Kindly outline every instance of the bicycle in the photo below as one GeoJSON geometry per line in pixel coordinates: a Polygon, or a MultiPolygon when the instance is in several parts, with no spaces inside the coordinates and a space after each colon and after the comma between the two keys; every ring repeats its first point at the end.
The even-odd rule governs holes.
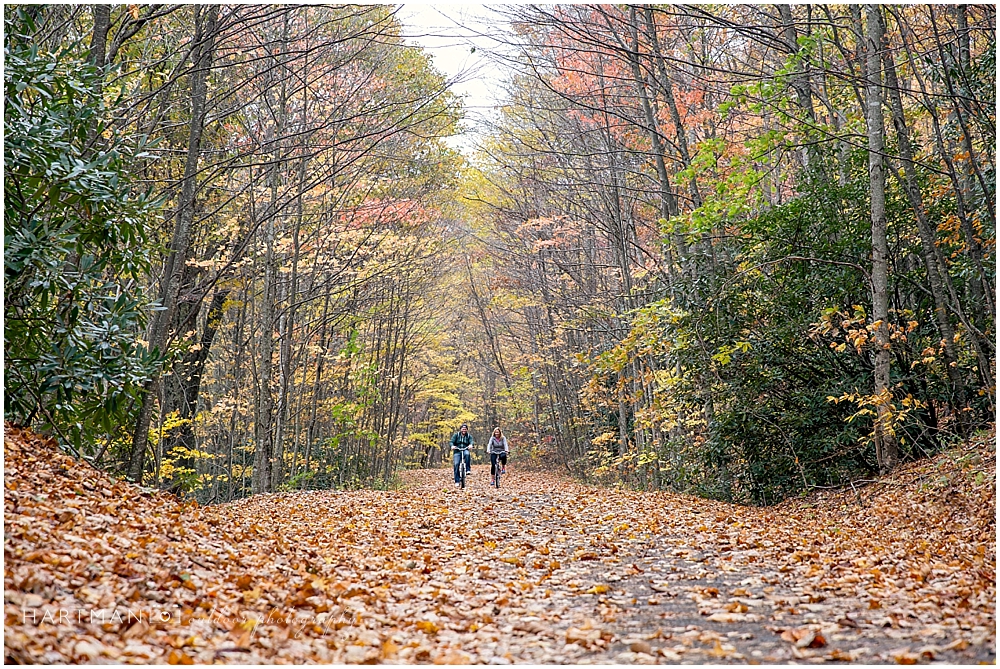
{"type": "Polygon", "coordinates": [[[493,486],[499,490],[500,486],[501,477],[504,473],[505,464],[501,460],[498,453],[494,459],[493,454],[490,454],[491,464],[493,470],[492,479],[493,486]]]}
{"type": "Polygon", "coordinates": [[[466,455],[469,451],[468,447],[464,448],[457,448],[453,451],[461,454],[459,460],[458,469],[460,488],[463,489],[466,487],[467,472],[466,455]]]}

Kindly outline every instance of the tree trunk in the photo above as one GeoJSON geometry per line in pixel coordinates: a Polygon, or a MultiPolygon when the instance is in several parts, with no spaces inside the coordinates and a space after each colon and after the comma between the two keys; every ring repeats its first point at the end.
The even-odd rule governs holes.
{"type": "MultiPolygon", "coordinates": [[[[164,270],[159,299],[162,309],[155,313],[150,329],[149,349],[164,355],[168,337],[168,326],[173,321],[185,262],[189,251],[197,190],[197,173],[206,113],[207,81],[213,61],[220,5],[194,6],[196,49],[192,52],[193,70],[191,77],[191,120],[183,181],[176,214],[176,222],[164,270]]],[[[140,483],[144,472],[145,455],[153,402],[160,379],[158,372],[145,384],[141,394],[141,405],[133,435],[133,443],[128,470],[129,478],[140,483]]]]}
{"type": "Polygon", "coordinates": [[[287,47],[289,30],[289,16],[286,10],[284,17],[279,52],[275,54],[274,71],[281,82],[278,94],[276,123],[274,130],[271,162],[269,176],[270,202],[267,209],[264,233],[265,249],[265,265],[260,334],[260,373],[257,414],[255,422],[255,449],[252,481],[253,495],[275,490],[275,482],[281,480],[280,444],[276,443],[275,418],[275,403],[271,388],[273,375],[278,271],[278,259],[276,253],[279,186],[282,164],[281,139],[284,133],[287,109],[287,91],[288,77],[282,65],[287,47]]]}
{"type": "Polygon", "coordinates": [[[630,22],[629,26],[632,40],[632,47],[629,53],[629,59],[634,81],[639,94],[647,129],[647,133],[652,146],[657,173],[659,177],[661,201],[661,218],[668,219],[679,212],[676,200],[671,190],[669,177],[664,158],[665,154],[656,119],[653,113],[646,87],[645,78],[641,73],[639,46],[636,19],[636,11],[634,6],[630,6],[629,10],[630,22]]]}
{"type": "Polygon", "coordinates": [[[92,6],[93,22],[93,28],[89,52],[89,61],[98,68],[104,69],[106,62],[107,40],[111,22],[110,18],[111,10],[111,6],[104,4],[98,4],[92,6]]]}
{"type": "MultiPolygon", "coordinates": [[[[174,365],[172,374],[164,379],[164,393],[165,415],[177,410],[180,418],[192,421],[181,425],[177,429],[177,434],[164,435],[163,452],[169,455],[175,447],[180,446],[190,451],[196,449],[196,445],[193,423],[196,416],[203,372],[213,343],[223,316],[223,306],[229,294],[229,289],[221,289],[214,292],[207,314],[202,334],[197,343],[174,365]]],[[[197,466],[189,455],[184,455],[177,460],[178,466],[186,468],[197,466]]]]}
{"type": "Polygon", "coordinates": [[[943,280],[948,268],[939,262],[934,229],[928,219],[918,184],[909,132],[905,119],[900,90],[893,58],[883,41],[883,53],[886,85],[904,175],[903,186],[915,215],[922,244],[922,256],[935,306],[934,313],[936,322],[944,344],[944,357],[947,374],[953,390],[953,404],[959,416],[967,401],[964,384],[957,366],[958,359],[954,339],[955,332],[948,315],[946,291],[943,280]]]}
{"type": "Polygon", "coordinates": [[[881,10],[878,6],[866,6],[866,119],[868,139],[869,177],[871,199],[872,255],[871,285],[873,309],[872,317],[875,324],[875,347],[874,392],[879,398],[874,430],[878,464],[881,471],[886,472],[894,468],[898,460],[897,444],[891,430],[890,343],[888,324],[888,249],[886,233],[884,152],[884,132],[882,108],[881,55],[883,36],[881,10]]]}

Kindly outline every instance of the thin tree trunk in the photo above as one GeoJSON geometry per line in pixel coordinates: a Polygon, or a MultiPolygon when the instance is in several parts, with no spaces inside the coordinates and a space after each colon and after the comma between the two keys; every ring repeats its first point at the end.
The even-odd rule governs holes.
{"type": "MultiPolygon", "coordinates": [[[[273,371],[275,312],[277,293],[278,260],[276,254],[278,203],[281,166],[281,141],[284,131],[287,102],[287,78],[283,69],[278,69],[278,75],[281,79],[272,160],[270,168],[270,199],[265,227],[265,270],[260,339],[260,369],[258,414],[255,422],[256,428],[254,464],[252,482],[254,494],[274,491],[276,482],[281,479],[280,445],[275,442],[276,435],[273,428],[275,409],[271,386],[273,371]]],[[[280,64],[285,52],[288,36],[288,12],[285,13],[280,51],[276,56],[276,63],[280,64]]]]}
{"type": "Polygon", "coordinates": [[[892,56],[883,41],[883,53],[886,89],[888,94],[904,176],[902,184],[915,215],[922,244],[921,253],[935,305],[934,314],[944,345],[944,356],[947,375],[951,383],[954,395],[953,402],[960,415],[967,401],[964,383],[957,365],[958,360],[954,339],[955,332],[948,315],[946,294],[942,279],[947,270],[946,266],[939,265],[934,231],[926,214],[918,184],[909,132],[905,118],[896,70],[892,56]]]}
{"type": "Polygon", "coordinates": [[[647,90],[645,80],[641,71],[638,35],[636,21],[636,11],[634,6],[630,6],[629,11],[630,22],[629,26],[632,40],[632,47],[629,53],[629,60],[636,88],[639,94],[647,129],[647,134],[650,140],[653,151],[655,163],[660,185],[661,217],[667,219],[679,212],[676,200],[671,190],[669,177],[664,158],[665,152],[661,139],[656,118],[654,117],[647,90]]]}
{"type": "MultiPolygon", "coordinates": [[[[220,5],[208,5],[207,7],[195,6],[195,39],[197,46],[192,54],[193,66],[191,92],[191,120],[183,181],[177,209],[176,222],[165,266],[159,301],[163,308],[155,313],[150,330],[149,349],[163,355],[168,338],[168,326],[173,320],[185,262],[189,251],[197,190],[197,172],[206,114],[207,82],[213,60],[220,5]]],[[[160,382],[160,374],[156,373],[145,385],[141,393],[141,405],[133,435],[133,443],[128,472],[132,481],[141,482],[144,471],[144,464],[153,400],[160,382]]]]}
{"type": "Polygon", "coordinates": [[[872,254],[871,286],[873,309],[872,317],[876,325],[875,344],[874,394],[879,397],[874,429],[878,463],[881,471],[886,472],[894,468],[898,459],[897,445],[891,430],[890,341],[888,324],[888,249],[886,234],[884,151],[884,130],[882,109],[881,60],[883,37],[881,10],[878,6],[866,6],[866,61],[867,65],[866,118],[868,137],[869,182],[871,195],[872,254]]]}
{"type": "Polygon", "coordinates": [[[92,6],[93,27],[89,53],[89,61],[95,66],[101,69],[105,67],[106,61],[107,41],[111,23],[110,17],[112,5],[98,4],[92,6]]]}

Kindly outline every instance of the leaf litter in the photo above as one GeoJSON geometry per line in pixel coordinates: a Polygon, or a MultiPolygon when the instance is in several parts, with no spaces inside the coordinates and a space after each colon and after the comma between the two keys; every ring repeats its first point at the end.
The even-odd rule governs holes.
{"type": "Polygon", "coordinates": [[[466,491],[452,489],[448,470],[409,471],[401,491],[322,491],[268,494],[209,508],[117,481],[59,452],[53,443],[25,430],[5,427],[5,658],[21,663],[431,663],[435,664],[761,662],[968,663],[995,660],[995,443],[992,437],[908,466],[864,489],[824,493],[759,510],[668,493],[640,493],[581,485],[551,473],[512,470],[500,492],[488,487],[485,468],[476,466],[466,491]]]}

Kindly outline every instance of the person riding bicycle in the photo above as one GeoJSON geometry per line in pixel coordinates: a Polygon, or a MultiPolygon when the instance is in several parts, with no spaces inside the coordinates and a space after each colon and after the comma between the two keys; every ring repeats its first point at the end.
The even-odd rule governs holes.
{"type": "Polygon", "coordinates": [[[453,434],[450,442],[453,456],[453,466],[455,483],[457,487],[461,487],[461,482],[459,474],[459,463],[464,454],[467,472],[471,474],[471,448],[475,442],[469,431],[467,424],[462,424],[459,431],[453,434]]]}
{"type": "Polygon", "coordinates": [[[491,465],[491,486],[495,484],[497,467],[502,467],[501,471],[502,475],[506,473],[506,465],[509,452],[509,444],[500,427],[496,427],[487,445],[487,453],[489,454],[491,465]]]}

